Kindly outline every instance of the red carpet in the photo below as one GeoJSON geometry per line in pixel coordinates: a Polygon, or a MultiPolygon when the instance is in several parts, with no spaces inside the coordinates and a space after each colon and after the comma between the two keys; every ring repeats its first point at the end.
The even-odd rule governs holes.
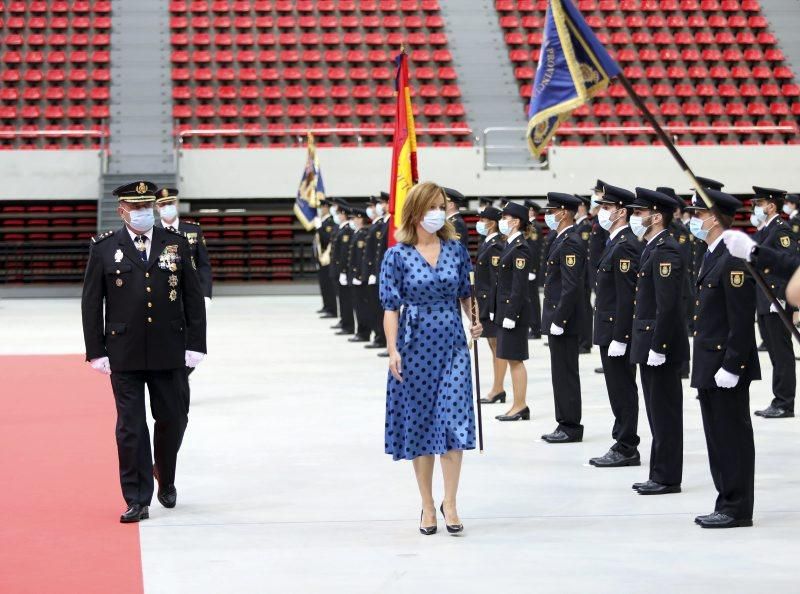
{"type": "Polygon", "coordinates": [[[118,482],[116,446],[114,441],[115,409],[109,379],[91,370],[80,356],[0,356],[0,561],[0,590],[3,594],[69,592],[116,594],[143,592],[138,525],[119,525],[118,517],[124,507],[118,482]]]}

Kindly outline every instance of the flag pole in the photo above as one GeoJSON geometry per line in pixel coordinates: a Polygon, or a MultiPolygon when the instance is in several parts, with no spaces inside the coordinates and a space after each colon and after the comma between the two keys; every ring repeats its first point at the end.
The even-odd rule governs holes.
{"type": "MultiPolygon", "coordinates": [[[[475,383],[477,410],[477,419],[479,446],[479,452],[483,453],[484,449],[483,438],[482,415],[479,365],[478,354],[478,340],[471,339],[473,350],[475,373],[475,383]]],[[[470,305],[471,313],[471,321],[473,326],[478,322],[477,305],[475,283],[475,274],[472,270],[469,274],[471,289],[471,301],[470,305]]]]}
{"type": "MultiPolygon", "coordinates": [[[[659,138],[694,186],[702,200],[719,222],[723,228],[727,228],[726,219],[708,195],[689,166],[678,151],[670,138],[662,128],[656,119],[635,91],[627,77],[620,71],[617,77],[631,99],[640,110],[659,138]]],[[[747,270],[755,280],[757,284],[766,295],[783,323],[798,343],[800,343],[800,334],[776,296],[763,277],[750,262],[745,261],[744,263],[747,270]]]]}

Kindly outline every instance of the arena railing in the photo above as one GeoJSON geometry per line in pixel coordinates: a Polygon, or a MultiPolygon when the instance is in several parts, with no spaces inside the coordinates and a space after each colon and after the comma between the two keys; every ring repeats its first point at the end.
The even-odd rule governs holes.
{"type": "MultiPolygon", "coordinates": [[[[27,139],[38,138],[98,138],[102,141],[99,149],[83,148],[80,150],[97,150],[100,152],[101,164],[101,172],[106,173],[109,151],[109,133],[106,131],[87,129],[52,129],[44,130],[39,129],[35,130],[0,130],[0,140],[5,139],[12,139],[23,138],[27,139]]],[[[38,150],[47,150],[45,149],[35,149],[38,150]]]]}

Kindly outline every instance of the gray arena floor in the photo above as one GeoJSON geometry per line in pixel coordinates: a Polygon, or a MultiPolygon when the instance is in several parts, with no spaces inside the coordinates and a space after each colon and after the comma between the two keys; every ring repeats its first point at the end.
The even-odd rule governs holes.
{"type": "MultiPolygon", "coordinates": [[[[634,496],[629,484],[646,478],[646,467],[602,470],[588,466],[587,460],[609,448],[611,418],[597,353],[581,357],[586,435],[582,444],[546,445],[538,436],[554,428],[548,352],[541,341],[533,341],[528,369],[533,421],[503,425],[492,418],[504,410],[503,405],[484,406],[486,453],[469,452],[465,457],[459,507],[467,531],[460,537],[418,534],[418,496],[410,462],[394,462],[382,452],[386,360],[333,334],[329,320],[317,319],[318,297],[273,296],[216,298],[209,316],[209,356],[192,377],[192,410],[178,469],[178,508],[166,511],[156,503],[140,529],[145,592],[396,593],[431,591],[451,593],[590,592],[799,592],[795,566],[800,553],[799,419],[754,420],[757,456],[755,528],[720,531],[703,530],[693,524],[693,516],[712,511],[714,498],[697,402],[685,381],[685,468],[682,494],[653,497],[634,496]]],[[[79,302],[73,299],[0,301],[0,354],[82,353],[79,302]]],[[[756,382],[751,407],[762,408],[770,399],[768,382],[756,382]]],[[[642,409],[643,461],[647,461],[650,438],[642,409]]],[[[482,344],[483,374],[488,377],[488,348],[482,344]]],[[[765,352],[761,362],[767,377],[772,373],[765,352]]],[[[443,492],[437,475],[437,498],[443,492]]]]}

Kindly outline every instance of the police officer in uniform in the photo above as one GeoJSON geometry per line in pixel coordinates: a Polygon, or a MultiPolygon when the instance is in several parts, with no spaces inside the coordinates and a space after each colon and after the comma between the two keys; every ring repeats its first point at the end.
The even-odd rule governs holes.
{"type": "Polygon", "coordinates": [[[156,191],[156,207],[159,213],[159,218],[156,223],[164,228],[178,231],[186,237],[189,242],[192,256],[196,265],[198,275],[202,285],[207,308],[210,307],[212,292],[212,271],[205,238],[199,223],[186,219],[179,218],[178,211],[178,190],[173,188],[162,188],[156,191]]]}
{"type": "Polygon", "coordinates": [[[547,256],[545,278],[542,324],[543,330],[549,334],[549,345],[551,365],[551,377],[554,395],[557,427],[553,432],[542,436],[543,440],[549,443],[581,442],[583,435],[583,426],[581,422],[581,393],[578,358],[579,352],[579,334],[584,326],[583,317],[587,313],[583,306],[586,287],[586,244],[575,226],[575,215],[582,200],[572,195],[552,192],[547,194],[545,222],[554,237],[547,256]]]}
{"type": "Polygon", "coordinates": [[[583,326],[582,326],[579,337],[579,354],[587,354],[591,352],[592,342],[592,329],[593,315],[591,301],[592,286],[589,278],[593,275],[589,271],[590,266],[588,261],[590,241],[592,228],[592,223],[588,216],[588,210],[591,202],[589,198],[576,195],[575,197],[581,201],[575,220],[575,225],[578,235],[584,243],[587,256],[587,263],[585,267],[586,274],[582,305],[584,312],[582,319],[583,326]]]}
{"type": "MultiPolygon", "coordinates": [[[[388,246],[388,238],[390,230],[389,222],[390,216],[388,208],[390,197],[389,193],[381,191],[376,208],[382,218],[382,229],[377,232],[377,251],[373,273],[375,280],[375,286],[377,287],[377,280],[380,276],[380,272],[383,259],[388,246]]],[[[383,324],[384,312],[379,299],[376,299],[375,310],[377,319],[375,344],[384,347],[378,354],[378,357],[388,358],[389,354],[386,348],[386,339],[383,324]]]]}
{"type": "Polygon", "coordinates": [[[318,264],[318,277],[323,303],[323,308],[317,312],[321,318],[337,318],[337,306],[335,286],[330,274],[331,254],[336,225],[330,212],[330,202],[326,199],[321,199],[319,210],[319,219],[313,242],[314,253],[318,264]]]}
{"type": "Polygon", "coordinates": [[[482,212],[486,207],[494,206],[494,200],[489,197],[479,197],[478,202],[479,203],[478,208],[478,213],[482,212]]]}
{"type": "Polygon", "coordinates": [[[369,342],[372,325],[368,299],[368,277],[365,273],[363,265],[365,257],[366,241],[369,229],[369,218],[365,209],[358,208],[351,208],[352,216],[353,236],[350,242],[347,264],[346,275],[356,318],[356,332],[354,336],[349,338],[349,342],[369,342]]]}
{"type": "Polygon", "coordinates": [[[631,347],[631,362],[640,366],[641,382],[648,419],[652,435],[649,480],[634,484],[632,488],[642,495],[656,495],[680,492],[682,479],[683,435],[681,367],[689,356],[689,345],[683,310],[684,276],[686,272],[678,244],[667,231],[677,205],[672,198],[662,193],[636,187],[636,198],[629,206],[634,211],[630,220],[631,228],[637,237],[644,238],[645,244],[641,258],[636,292],[631,347]]]}
{"type": "Polygon", "coordinates": [[[797,238],[800,239],[800,209],[800,195],[796,194],[786,194],[784,202],[783,211],[788,217],[787,222],[797,238]]]}
{"type": "Polygon", "coordinates": [[[334,217],[339,227],[333,240],[331,270],[331,275],[336,283],[339,301],[339,308],[340,322],[333,326],[337,335],[349,335],[355,333],[354,311],[350,288],[347,277],[347,267],[351,242],[353,234],[353,229],[348,219],[351,213],[349,204],[344,199],[334,199],[337,211],[334,217]]]}
{"type": "Polygon", "coordinates": [[[366,244],[362,266],[362,278],[367,278],[367,309],[369,325],[374,334],[374,341],[365,345],[366,349],[386,349],[386,341],[383,329],[383,313],[380,306],[379,295],[378,278],[383,254],[386,248],[386,232],[388,224],[385,218],[387,211],[388,195],[382,191],[380,195],[370,197],[371,208],[367,211],[373,220],[367,231],[366,244]]]}
{"type": "MultiPolygon", "coordinates": [[[[765,409],[756,411],[755,415],[770,419],[793,417],[796,386],[796,375],[794,355],[791,335],[781,321],[775,309],[765,294],[760,289],[757,293],[757,311],[764,333],[763,337],[773,369],[772,388],[774,397],[770,405],[765,409]]],[[[756,219],[765,224],[756,234],[754,240],[759,244],[794,255],[798,253],[797,239],[789,226],[780,216],[786,191],[782,190],[753,186],[755,194],[752,202],[756,219]]],[[[782,304],[785,304],[785,292],[787,280],[766,269],[764,275],[766,281],[782,304]]],[[[789,312],[793,311],[790,305],[789,312]]]]}
{"type": "Polygon", "coordinates": [[[694,235],[709,246],[697,282],[698,304],[695,315],[693,371],[690,385],[698,390],[712,478],[718,494],[713,513],[696,517],[695,522],[705,528],[729,528],[752,525],[754,498],[754,443],[749,404],[750,382],[761,378],[753,321],[756,305],[756,289],[754,281],[747,272],[743,261],[731,255],[722,240],[723,224],[729,226],[742,202],[727,194],[709,189],[707,193],[726,221],[719,221],[697,196],[689,209],[694,215],[689,227],[694,235]]]}
{"type": "Polygon", "coordinates": [[[634,201],[635,197],[631,191],[606,184],[604,195],[599,199],[600,209],[597,215],[598,223],[609,235],[603,256],[599,262],[596,278],[594,341],[600,348],[602,365],[610,403],[615,418],[611,436],[615,443],[605,455],[590,460],[590,465],[602,467],[640,466],[638,447],[640,440],[637,432],[639,407],[635,365],[630,361],[630,351],[635,290],[642,246],[628,225],[628,213],[626,206],[634,201]]]}
{"type": "Polygon", "coordinates": [[[505,238],[499,233],[499,223],[503,212],[491,206],[486,206],[480,211],[476,229],[479,235],[484,238],[477,251],[475,270],[475,289],[478,306],[478,316],[483,328],[482,336],[487,339],[492,353],[493,385],[488,395],[481,399],[481,403],[490,404],[498,402],[505,403],[506,395],[503,384],[509,361],[497,357],[497,337],[499,330],[493,320],[493,313],[500,260],[506,244],[505,238]]]}
{"type": "Polygon", "coordinates": [[[178,494],[174,486],[177,456],[187,424],[190,396],[187,369],[198,365],[206,351],[206,321],[203,291],[189,242],[181,233],[153,226],[156,185],[147,181],[138,181],[116,188],[113,193],[118,199],[118,212],[125,225],[121,228],[92,238],[83,287],[81,307],[87,361],[99,372],[110,375],[117,411],[116,437],[122,493],[128,507],[119,519],[123,524],[148,519],[154,487],[154,474],[158,482],[158,499],[167,509],[175,506],[178,494]],[[145,384],[148,388],[154,420],[154,466],[151,453],[145,406],[145,384]]]}
{"type": "MultiPolygon", "coordinates": [[[[598,266],[603,255],[608,237],[608,231],[604,230],[599,224],[597,217],[600,208],[600,204],[599,200],[603,198],[604,192],[605,182],[597,178],[595,186],[591,189],[592,195],[591,194],[590,212],[593,216],[591,235],[589,240],[588,255],[588,263],[589,285],[590,291],[596,291],[596,277],[598,266]]],[[[604,373],[602,366],[595,369],[595,373],[604,373]]]]}
{"type": "Polygon", "coordinates": [[[446,197],[446,212],[447,220],[453,224],[456,234],[456,238],[460,240],[469,253],[469,239],[467,226],[459,210],[467,205],[467,200],[465,196],[459,192],[451,188],[443,187],[446,197]]]}
{"type": "Polygon", "coordinates": [[[529,275],[529,290],[531,305],[531,311],[528,338],[541,339],[541,304],[539,292],[539,279],[543,257],[544,237],[542,225],[538,222],[536,218],[541,208],[535,201],[525,199],[524,205],[528,208],[529,216],[529,224],[527,234],[528,246],[531,253],[532,263],[532,271],[529,275]]]}
{"type": "Polygon", "coordinates": [[[527,241],[524,235],[528,223],[528,209],[519,204],[509,201],[504,208],[499,223],[500,233],[506,237],[506,244],[500,257],[491,318],[498,328],[496,354],[498,358],[508,361],[510,367],[514,399],[511,407],[506,413],[495,417],[501,421],[530,420],[530,410],[526,403],[527,373],[524,362],[529,358],[528,333],[530,311],[529,282],[529,274],[532,268],[532,260],[527,241]]]}

